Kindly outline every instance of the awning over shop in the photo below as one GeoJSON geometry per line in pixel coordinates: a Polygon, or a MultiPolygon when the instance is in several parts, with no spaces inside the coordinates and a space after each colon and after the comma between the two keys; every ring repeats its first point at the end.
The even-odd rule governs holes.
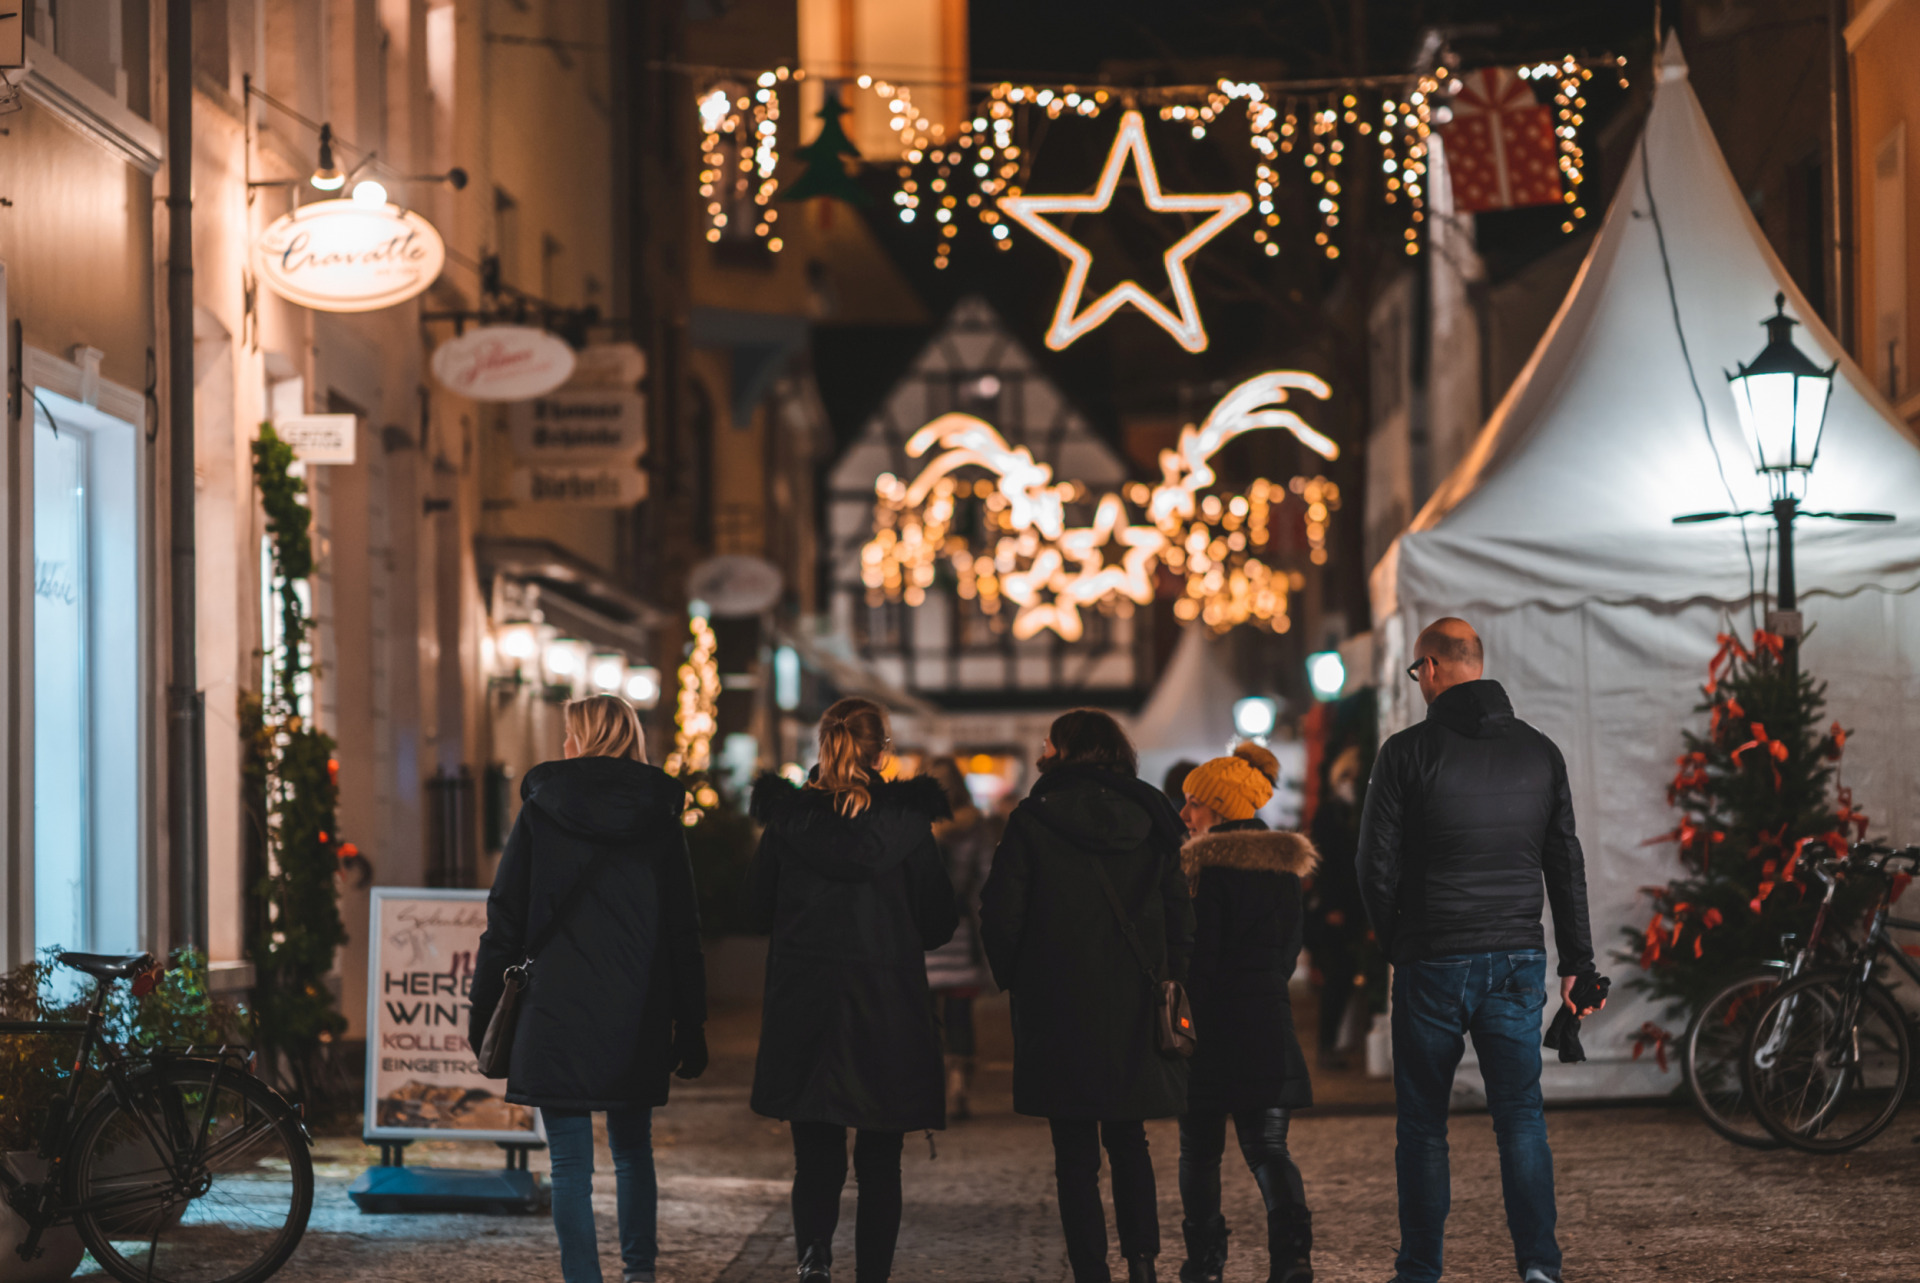
{"type": "Polygon", "coordinates": [[[671,615],[616,584],[599,567],[549,540],[481,535],[475,541],[476,567],[483,591],[491,602],[501,581],[511,583],[530,595],[522,604],[538,609],[545,622],[562,634],[633,655],[650,655],[654,645],[653,631],[671,620],[671,615]]]}

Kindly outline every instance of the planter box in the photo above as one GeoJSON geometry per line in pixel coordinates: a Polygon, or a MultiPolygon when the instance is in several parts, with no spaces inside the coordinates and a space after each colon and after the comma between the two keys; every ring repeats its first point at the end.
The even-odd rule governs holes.
{"type": "MultiPolygon", "coordinates": [[[[27,1225],[10,1207],[0,1201],[0,1283],[54,1283],[71,1277],[82,1259],[84,1249],[77,1231],[69,1224],[48,1230],[41,1240],[43,1254],[32,1262],[23,1261],[16,1250],[27,1234],[27,1225]]],[[[38,1179],[44,1175],[46,1165],[33,1150],[6,1154],[4,1160],[15,1175],[24,1180],[38,1179]]]]}

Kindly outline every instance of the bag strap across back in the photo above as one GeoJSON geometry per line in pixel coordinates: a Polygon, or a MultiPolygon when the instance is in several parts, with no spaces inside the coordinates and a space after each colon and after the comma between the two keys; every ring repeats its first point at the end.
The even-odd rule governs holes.
{"type": "Polygon", "coordinates": [[[618,848],[612,845],[602,845],[575,880],[541,929],[527,944],[522,965],[532,961],[551,941],[580,902],[593,876],[618,848]]]}
{"type": "Polygon", "coordinates": [[[1135,956],[1137,963],[1151,985],[1161,984],[1160,975],[1153,966],[1133,920],[1127,911],[1110,877],[1098,856],[1082,848],[1091,864],[1121,929],[1123,935],[1135,956]]]}

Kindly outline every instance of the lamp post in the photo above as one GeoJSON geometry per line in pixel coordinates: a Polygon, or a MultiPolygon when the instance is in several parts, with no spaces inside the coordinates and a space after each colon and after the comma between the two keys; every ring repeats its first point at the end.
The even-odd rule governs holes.
{"type": "Polygon", "coordinates": [[[1797,662],[1797,642],[1802,631],[1795,580],[1793,530],[1795,519],[1809,517],[1861,522],[1891,522],[1892,514],[1864,512],[1808,512],[1799,508],[1807,477],[1817,458],[1837,363],[1821,369],[1793,343],[1791,330],[1798,323],[1784,314],[1785,293],[1776,293],[1776,315],[1763,321],[1768,343],[1753,361],[1726,375],[1735,406],[1757,472],[1767,476],[1772,497],[1769,511],[1694,513],[1672,519],[1680,525],[1730,518],[1771,515],[1775,522],[1779,546],[1777,606],[1768,616],[1768,630],[1784,637],[1788,665],[1797,662]]]}

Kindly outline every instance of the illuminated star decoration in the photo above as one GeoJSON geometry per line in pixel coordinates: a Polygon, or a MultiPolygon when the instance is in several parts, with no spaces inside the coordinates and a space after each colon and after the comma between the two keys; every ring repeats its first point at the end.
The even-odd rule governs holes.
{"type": "Polygon", "coordinates": [[[1162,192],[1139,111],[1125,112],[1094,192],[1083,196],[1008,196],[998,199],[998,208],[1069,259],[1068,275],[1045,340],[1050,349],[1061,350],[1112,317],[1122,306],[1131,303],[1176,339],[1188,352],[1203,352],[1209,344],[1186,268],[1187,258],[1252,207],[1251,197],[1243,192],[1171,195],[1162,192]],[[1098,213],[1108,209],[1128,157],[1133,157],[1146,207],[1156,212],[1212,214],[1166,250],[1163,258],[1173,297],[1180,311],[1177,316],[1133,280],[1122,281],[1083,310],[1080,306],[1092,262],[1092,251],[1041,216],[1047,214],[1098,213]]]}

